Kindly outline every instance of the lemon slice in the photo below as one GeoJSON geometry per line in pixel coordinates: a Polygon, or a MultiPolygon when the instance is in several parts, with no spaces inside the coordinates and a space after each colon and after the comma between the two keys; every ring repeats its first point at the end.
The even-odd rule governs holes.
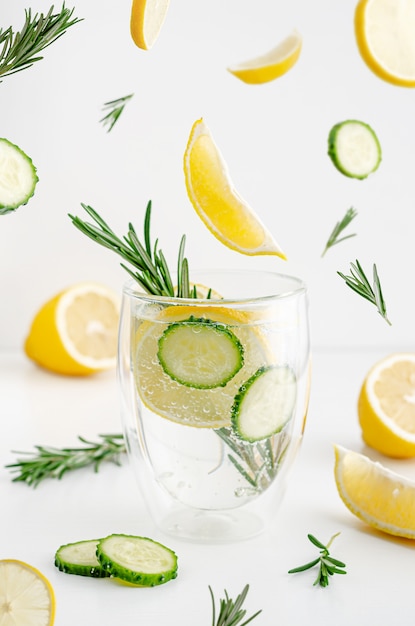
{"type": "Polygon", "coordinates": [[[399,353],[390,355],[375,364],[366,377],[360,391],[358,403],[358,415],[364,441],[371,447],[388,456],[400,458],[406,458],[415,457],[415,353],[399,353]]]}
{"type": "Polygon", "coordinates": [[[268,254],[286,258],[284,254],[271,235],[250,207],[237,193],[229,176],[226,164],[203,119],[199,119],[194,124],[191,131],[184,157],[184,169],[186,185],[189,198],[195,210],[203,222],[216,238],[228,247],[246,255],[261,255],[268,254]]]}
{"type": "Polygon", "coordinates": [[[55,614],[55,598],[53,589],[50,583],[42,573],[30,565],[19,560],[5,559],[0,561],[0,625],[5,626],[53,626],[55,614]]]}
{"type": "Polygon", "coordinates": [[[355,33],[357,45],[362,58],[375,75],[388,82],[398,86],[415,87],[415,47],[414,43],[415,21],[415,0],[360,0],[355,10],[355,33]]]}
{"type": "Polygon", "coordinates": [[[132,4],[130,24],[130,30],[133,41],[138,47],[144,50],[149,50],[158,38],[159,34],[165,20],[170,0],[133,0],[132,4]]]}
{"type": "Polygon", "coordinates": [[[93,283],[82,283],[70,287],[58,294],[42,306],[34,318],[24,347],[27,356],[38,364],[56,373],[72,375],[85,375],[116,367],[116,361],[120,300],[117,294],[104,286],[93,283]]]}
{"type": "Polygon", "coordinates": [[[388,534],[415,539],[415,483],[407,478],[389,470],[379,463],[372,461],[366,456],[335,445],[335,479],[338,492],[346,507],[355,515],[368,524],[388,534]]]}
{"type": "Polygon", "coordinates": [[[283,75],[287,72],[295,65],[299,58],[302,47],[302,36],[295,31],[267,53],[228,68],[229,72],[244,82],[250,84],[260,84],[269,82],[283,75]]]}

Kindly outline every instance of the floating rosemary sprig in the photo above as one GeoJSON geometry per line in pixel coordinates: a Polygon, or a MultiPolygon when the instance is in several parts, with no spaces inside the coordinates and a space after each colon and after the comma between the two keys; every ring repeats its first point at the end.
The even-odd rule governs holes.
{"type": "Polygon", "coordinates": [[[65,33],[68,28],[82,20],[73,16],[74,9],[66,9],[64,2],[59,13],[53,14],[53,4],[45,16],[43,13],[32,15],[30,8],[25,10],[25,21],[21,31],[15,33],[11,25],[6,30],[0,29],[0,79],[28,68],[44,57],[40,53],[65,33]]]}
{"type": "Polygon", "coordinates": [[[226,590],[224,592],[225,598],[220,600],[219,614],[217,618],[216,617],[215,599],[211,588],[209,585],[209,590],[211,595],[212,605],[212,626],[245,626],[260,614],[262,610],[258,611],[241,624],[241,620],[246,616],[246,610],[241,608],[246,598],[249,589],[249,585],[246,585],[241,593],[237,597],[234,602],[231,598],[230,599],[226,590]]]}
{"type": "Polygon", "coordinates": [[[331,233],[321,256],[323,257],[329,248],[345,240],[356,236],[355,233],[344,236],[340,238],[338,237],[343,231],[357,215],[357,211],[353,207],[349,208],[341,221],[337,222],[331,233]]]}
{"type": "Polygon", "coordinates": [[[318,585],[322,587],[327,587],[329,584],[329,576],[336,574],[346,574],[345,568],[346,564],[330,556],[329,549],[333,541],[340,533],[335,533],[326,545],[323,544],[311,534],[307,535],[310,542],[320,549],[320,556],[304,565],[289,570],[288,574],[301,572],[312,568],[318,565],[318,575],[314,582],[314,586],[318,585]]]}
{"type": "Polygon", "coordinates": [[[379,277],[377,271],[376,264],[373,265],[373,288],[370,284],[358,260],[356,260],[356,264],[350,263],[351,269],[350,276],[345,275],[339,271],[337,272],[350,288],[357,293],[369,301],[377,307],[379,313],[390,326],[391,323],[387,316],[386,305],[383,296],[379,277]]]}
{"type": "Polygon", "coordinates": [[[100,121],[105,128],[107,128],[107,132],[110,132],[118,120],[124,109],[127,102],[132,98],[134,94],[130,94],[120,98],[104,103],[103,108],[103,112],[108,111],[104,117],[100,121]]]}
{"type": "Polygon", "coordinates": [[[122,434],[99,435],[101,442],[92,442],[80,436],[77,438],[86,446],[70,448],[60,448],[41,446],[35,446],[35,452],[15,452],[26,456],[24,458],[20,458],[14,463],[5,466],[17,475],[13,478],[13,482],[24,482],[30,486],[35,487],[44,480],[50,478],[61,479],[64,474],[72,470],[93,465],[95,472],[99,470],[101,463],[109,461],[119,464],[121,455],[126,452],[125,442],[122,434]]]}

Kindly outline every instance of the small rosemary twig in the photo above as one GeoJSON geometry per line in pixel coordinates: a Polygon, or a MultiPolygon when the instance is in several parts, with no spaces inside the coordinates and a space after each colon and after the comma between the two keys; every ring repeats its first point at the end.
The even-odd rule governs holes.
{"type": "Polygon", "coordinates": [[[323,544],[311,534],[307,535],[310,542],[320,549],[320,556],[304,565],[294,568],[289,570],[288,574],[301,572],[312,568],[317,565],[319,567],[317,577],[314,582],[314,586],[318,585],[326,588],[329,584],[329,576],[336,574],[346,574],[345,568],[346,564],[330,556],[329,549],[333,541],[340,533],[338,532],[332,536],[327,545],[323,544]]]}
{"type": "Polygon", "coordinates": [[[341,221],[337,222],[331,233],[321,256],[323,257],[329,248],[345,240],[357,235],[355,233],[344,236],[340,238],[338,237],[341,233],[350,223],[356,216],[357,212],[354,208],[350,208],[343,217],[341,221]]]}
{"type": "Polygon", "coordinates": [[[132,98],[134,94],[130,94],[120,98],[104,103],[103,108],[103,112],[108,111],[104,117],[99,120],[106,129],[107,127],[107,132],[110,132],[119,118],[122,113],[127,102],[132,98]]]}
{"type": "Polygon", "coordinates": [[[346,283],[351,289],[369,301],[377,307],[379,313],[390,326],[391,323],[387,316],[386,305],[383,296],[380,281],[375,263],[373,266],[373,288],[370,284],[358,260],[356,260],[356,264],[350,263],[351,269],[350,276],[345,275],[339,271],[337,273],[346,283]]]}
{"type": "Polygon", "coordinates": [[[224,592],[225,598],[220,600],[219,614],[217,618],[216,617],[215,599],[211,587],[209,587],[212,603],[212,626],[245,626],[260,614],[262,610],[258,611],[245,621],[240,623],[246,614],[246,610],[241,608],[246,598],[249,589],[249,585],[246,585],[241,593],[237,597],[234,602],[231,598],[230,599],[226,590],[224,592]]]}

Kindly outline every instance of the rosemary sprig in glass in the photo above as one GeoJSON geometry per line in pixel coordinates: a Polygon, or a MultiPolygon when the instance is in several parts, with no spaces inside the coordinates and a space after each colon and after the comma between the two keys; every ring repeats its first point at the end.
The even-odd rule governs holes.
{"type": "Polygon", "coordinates": [[[35,487],[44,480],[50,478],[60,479],[69,471],[93,465],[96,472],[98,471],[102,462],[110,461],[118,465],[120,464],[120,456],[126,452],[125,442],[122,434],[99,435],[102,441],[92,442],[79,435],[78,440],[86,445],[82,447],[64,448],[60,449],[48,446],[35,446],[35,452],[22,452],[16,451],[17,454],[26,455],[14,463],[5,466],[17,475],[13,478],[13,482],[24,482],[30,486],[35,487]]]}
{"type": "Polygon", "coordinates": [[[357,211],[352,207],[348,209],[341,221],[337,222],[327,241],[325,248],[321,256],[323,257],[329,248],[345,240],[356,236],[356,233],[349,234],[340,238],[339,237],[343,231],[357,215],[357,211]]]}
{"type": "Polygon", "coordinates": [[[315,559],[301,566],[289,570],[289,574],[305,571],[318,565],[318,575],[314,582],[314,586],[318,585],[322,587],[327,587],[329,584],[329,576],[336,574],[346,574],[346,564],[330,556],[329,548],[330,548],[333,541],[340,533],[335,533],[326,545],[323,544],[311,534],[307,534],[309,541],[320,549],[320,555],[315,559]]]}
{"type": "Polygon", "coordinates": [[[211,595],[212,605],[212,626],[245,626],[260,614],[262,610],[258,611],[241,624],[241,620],[246,616],[246,610],[241,608],[245,600],[249,589],[249,585],[246,585],[234,602],[229,596],[225,589],[225,598],[220,600],[219,611],[218,617],[216,619],[216,612],[215,599],[211,588],[209,585],[209,590],[211,595]]]}
{"type": "Polygon", "coordinates": [[[32,15],[31,8],[25,10],[25,21],[21,31],[15,33],[11,25],[5,30],[0,27],[0,79],[30,67],[37,61],[43,59],[40,53],[65,33],[68,28],[82,20],[73,16],[74,9],[67,9],[64,2],[59,13],[53,13],[54,8],[53,4],[46,14],[41,13],[32,15]]]}
{"type": "Polygon", "coordinates": [[[103,111],[108,113],[100,120],[105,129],[106,127],[108,132],[110,132],[118,120],[124,109],[127,102],[132,98],[134,94],[130,94],[120,98],[104,103],[103,107],[103,111]]]}
{"type": "Polygon", "coordinates": [[[379,313],[390,326],[391,323],[387,316],[386,306],[376,266],[376,264],[373,265],[373,286],[370,285],[369,281],[362,268],[358,260],[356,260],[356,264],[350,263],[351,269],[350,276],[345,275],[339,271],[337,273],[346,283],[351,289],[369,301],[377,307],[379,313]]]}

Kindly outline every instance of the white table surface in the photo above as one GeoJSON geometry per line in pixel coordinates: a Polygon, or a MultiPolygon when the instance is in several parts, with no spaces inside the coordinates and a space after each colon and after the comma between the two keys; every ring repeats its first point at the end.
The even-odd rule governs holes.
{"type": "Polygon", "coordinates": [[[155,528],[140,501],[135,479],[126,461],[119,467],[108,463],[96,474],[90,469],[77,470],[62,479],[45,481],[34,490],[22,483],[14,483],[4,465],[17,459],[12,450],[32,450],[35,444],[77,446],[77,434],[96,439],[98,433],[121,432],[115,372],[80,379],[57,376],[37,368],[21,354],[8,353],[0,355],[0,557],[21,559],[40,569],[53,584],[57,600],[56,626],[88,625],[161,626],[168,624],[187,626],[211,626],[211,604],[208,585],[219,599],[225,588],[233,599],[249,582],[250,588],[246,604],[248,615],[261,608],[263,613],[251,623],[260,626],[319,624],[386,626],[414,626],[415,542],[387,536],[366,526],[348,511],[338,496],[333,477],[334,457],[332,444],[337,443],[365,454],[400,473],[415,478],[415,461],[392,461],[378,455],[363,445],[357,420],[356,401],[361,382],[371,365],[388,352],[380,350],[375,352],[316,352],[313,356],[313,385],[307,428],[300,454],[291,473],[288,487],[272,531],[254,539],[227,545],[203,545],[187,543],[164,536],[155,528]],[[115,532],[147,536],[167,544],[179,555],[179,574],[177,579],[161,586],[147,589],[124,587],[110,580],[98,580],[62,574],[54,566],[54,553],[61,544],[105,536],[115,532]],[[332,547],[332,554],[347,564],[347,576],[333,576],[328,588],[313,587],[315,570],[290,576],[287,570],[315,557],[316,551],[306,538],[309,531],[325,542],[337,531],[341,531],[332,547]]]}

